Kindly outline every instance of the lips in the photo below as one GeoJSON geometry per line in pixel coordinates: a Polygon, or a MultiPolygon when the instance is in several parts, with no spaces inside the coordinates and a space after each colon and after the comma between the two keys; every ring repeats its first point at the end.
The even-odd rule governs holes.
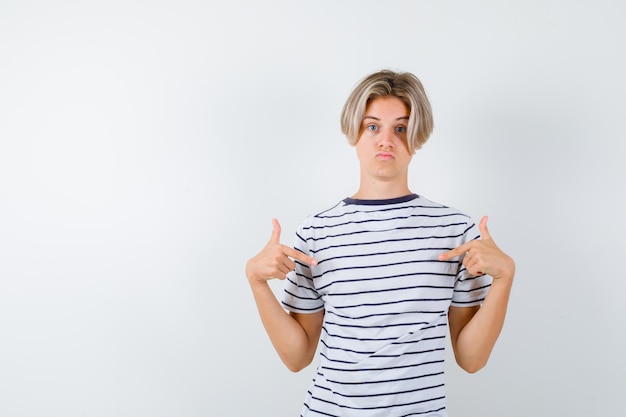
{"type": "Polygon", "coordinates": [[[378,159],[385,160],[389,160],[394,159],[394,154],[390,152],[381,152],[376,155],[376,156],[378,159]]]}

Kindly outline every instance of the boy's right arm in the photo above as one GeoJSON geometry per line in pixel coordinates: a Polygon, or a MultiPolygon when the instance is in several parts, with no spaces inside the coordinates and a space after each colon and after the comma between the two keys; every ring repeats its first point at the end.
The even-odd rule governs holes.
{"type": "Polygon", "coordinates": [[[246,266],[246,274],[256,302],[260,317],[274,347],[285,365],[291,370],[296,372],[309,365],[314,357],[321,331],[324,311],[309,314],[288,313],[284,310],[266,281],[273,279],[285,279],[288,273],[295,268],[295,263],[292,258],[313,266],[317,263],[315,259],[280,243],[280,226],[277,220],[273,218],[273,230],[270,240],[260,253],[249,260],[246,266]]]}

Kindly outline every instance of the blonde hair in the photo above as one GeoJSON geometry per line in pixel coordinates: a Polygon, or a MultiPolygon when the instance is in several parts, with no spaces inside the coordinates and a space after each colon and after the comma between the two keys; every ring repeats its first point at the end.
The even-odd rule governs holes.
{"type": "Polygon", "coordinates": [[[410,113],[407,129],[407,144],[409,151],[413,153],[420,148],[428,139],[433,129],[433,119],[431,107],[423,86],[416,76],[408,72],[396,72],[389,70],[382,70],[371,74],[362,79],[349,96],[343,108],[341,115],[341,128],[351,145],[355,145],[360,137],[362,121],[367,106],[374,98],[392,96],[400,99],[407,107],[410,113]]]}

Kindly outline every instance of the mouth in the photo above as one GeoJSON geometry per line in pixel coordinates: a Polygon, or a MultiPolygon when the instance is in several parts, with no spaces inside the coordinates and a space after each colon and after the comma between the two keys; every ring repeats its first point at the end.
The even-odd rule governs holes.
{"type": "Polygon", "coordinates": [[[390,152],[381,152],[376,155],[376,156],[378,159],[385,160],[389,160],[394,159],[394,154],[390,152]]]}

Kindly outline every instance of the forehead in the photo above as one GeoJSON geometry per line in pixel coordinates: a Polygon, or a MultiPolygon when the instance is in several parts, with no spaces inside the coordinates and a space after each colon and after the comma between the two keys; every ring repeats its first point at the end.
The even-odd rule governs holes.
{"type": "Polygon", "coordinates": [[[373,116],[377,118],[385,118],[390,117],[392,118],[409,117],[409,109],[400,98],[393,96],[386,96],[384,97],[379,97],[375,98],[368,103],[365,110],[364,118],[373,116]]]}

